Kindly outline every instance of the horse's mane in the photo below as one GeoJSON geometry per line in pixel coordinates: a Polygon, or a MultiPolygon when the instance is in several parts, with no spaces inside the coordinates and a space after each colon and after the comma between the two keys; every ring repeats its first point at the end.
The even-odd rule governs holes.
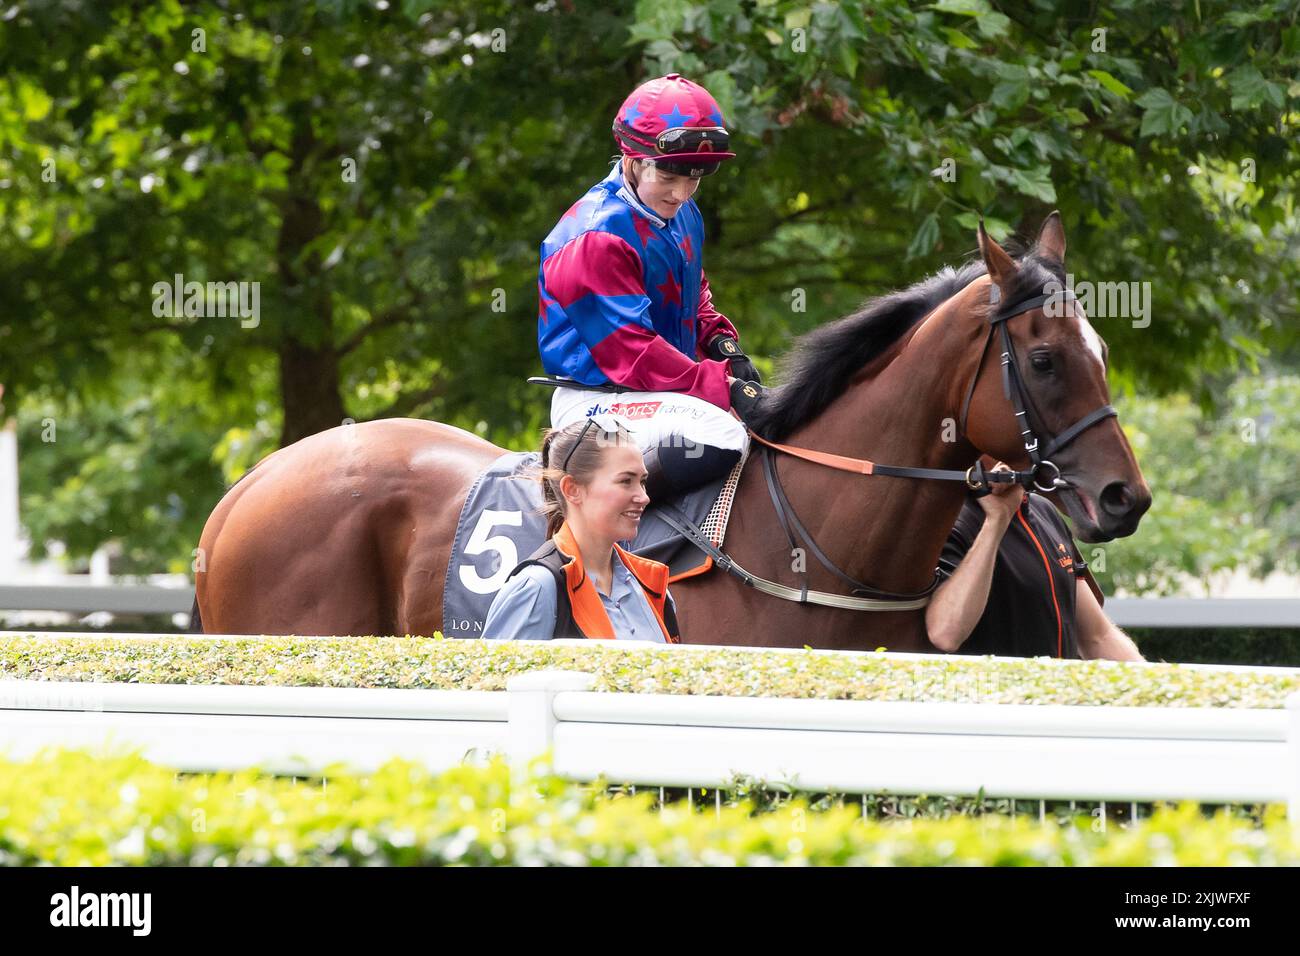
{"type": "MultiPolygon", "coordinates": [[[[748,424],[768,440],[779,441],[821,413],[837,397],[843,393],[854,375],[884,352],[929,313],[987,271],[982,259],[974,259],[956,268],[946,267],[910,287],[866,300],[855,313],[816,328],[800,337],[778,362],[779,387],[770,389],[748,424]]],[[[1017,301],[1038,292],[1049,279],[1065,285],[1064,267],[1052,257],[1025,251],[1014,242],[1003,244],[1020,266],[1014,288],[1008,292],[1008,301],[1017,301]]]]}

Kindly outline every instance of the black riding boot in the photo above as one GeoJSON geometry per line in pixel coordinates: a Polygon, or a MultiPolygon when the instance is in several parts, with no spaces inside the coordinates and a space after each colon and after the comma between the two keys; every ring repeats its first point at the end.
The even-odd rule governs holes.
{"type": "Polygon", "coordinates": [[[727,475],[741,457],[741,451],[684,442],[682,445],[657,445],[643,455],[647,471],[646,490],[652,504],[666,501],[678,494],[727,475]]]}

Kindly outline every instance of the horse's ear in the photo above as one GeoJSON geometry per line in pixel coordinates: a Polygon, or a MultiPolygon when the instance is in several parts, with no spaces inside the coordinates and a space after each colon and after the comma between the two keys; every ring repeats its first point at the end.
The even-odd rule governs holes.
{"type": "Polygon", "coordinates": [[[1016,263],[999,244],[989,237],[981,219],[979,223],[977,235],[980,253],[986,265],[989,276],[999,289],[1005,289],[1010,283],[1017,270],[1016,263]]]}
{"type": "Polygon", "coordinates": [[[1062,222],[1059,211],[1053,211],[1046,219],[1040,229],[1036,244],[1036,250],[1045,254],[1055,259],[1063,265],[1066,248],[1066,241],[1062,222]]]}

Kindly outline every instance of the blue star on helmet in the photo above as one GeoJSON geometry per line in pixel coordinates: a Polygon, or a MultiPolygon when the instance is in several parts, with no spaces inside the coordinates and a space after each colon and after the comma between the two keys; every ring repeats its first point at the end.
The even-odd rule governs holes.
{"type": "Polygon", "coordinates": [[[715,109],[708,114],[708,117],[714,126],[721,127],[725,126],[721,115],[719,111],[715,109]]]}
{"type": "Polygon", "coordinates": [[[673,109],[671,113],[659,114],[666,124],[666,128],[670,129],[683,126],[688,122],[689,118],[692,114],[683,114],[678,105],[674,105],[673,109]]]}
{"type": "Polygon", "coordinates": [[[642,113],[638,108],[639,104],[639,97],[635,102],[628,106],[624,113],[623,118],[624,123],[631,127],[641,117],[642,113]]]}

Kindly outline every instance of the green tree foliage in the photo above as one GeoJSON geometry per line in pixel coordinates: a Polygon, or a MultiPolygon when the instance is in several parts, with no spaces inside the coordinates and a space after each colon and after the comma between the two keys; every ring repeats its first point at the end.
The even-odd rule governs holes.
{"type": "Polygon", "coordinates": [[[537,245],[565,208],[605,172],[612,113],[635,82],[674,69],[700,80],[719,97],[741,154],[699,192],[710,242],[706,257],[715,296],[766,368],[794,335],[845,312],[865,295],[910,282],[973,251],[973,228],[981,215],[997,237],[1031,230],[1055,206],[1067,221],[1070,269],[1080,278],[1152,283],[1151,324],[1093,317],[1110,346],[1117,387],[1190,390],[1205,405],[1219,376],[1254,370],[1265,354],[1294,355],[1300,243],[1296,207],[1299,30],[1295,1],[1241,4],[940,1],[935,4],[647,0],[633,4],[402,2],[28,2],[18,0],[0,26],[0,382],[23,421],[24,503],[34,533],[70,540],[77,551],[122,534],[140,562],[184,559],[218,483],[267,450],[350,418],[417,415],[468,427],[502,444],[531,445],[546,416],[546,396],[522,383],[535,370],[537,245]],[[260,282],[261,321],[154,315],[152,286],[178,273],[191,280],[260,282]],[[101,481],[112,456],[167,459],[156,429],[131,427],[129,417],[166,422],[175,453],[195,458],[101,481]],[[36,448],[36,418],[61,420],[59,443],[36,448]],[[155,522],[118,519],[151,503],[172,517],[155,522]],[[95,505],[68,504],[96,480],[95,505]]]}
{"type": "Polygon", "coordinates": [[[1187,589],[1188,581],[1199,581],[1208,593],[1214,573],[1241,568],[1262,576],[1274,570],[1300,573],[1300,480],[1295,467],[1300,458],[1300,377],[1246,378],[1228,388],[1223,413],[1207,417],[1182,394],[1162,399],[1134,398],[1124,403],[1123,420],[1155,500],[1137,535],[1096,548],[1090,558],[1097,578],[1108,591],[1118,587],[1133,592],[1173,593],[1187,589]]]}

